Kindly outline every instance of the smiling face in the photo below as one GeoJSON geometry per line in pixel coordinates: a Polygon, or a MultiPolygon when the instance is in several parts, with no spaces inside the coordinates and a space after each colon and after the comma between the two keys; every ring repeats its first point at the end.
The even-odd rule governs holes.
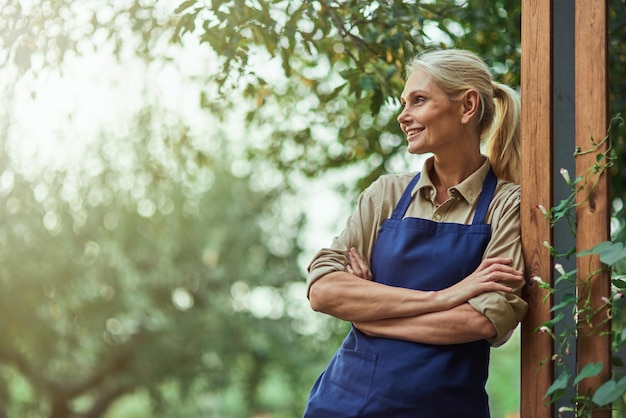
{"type": "Polygon", "coordinates": [[[415,154],[420,154],[431,152],[435,154],[458,153],[461,141],[466,134],[466,125],[464,121],[464,106],[462,101],[452,101],[446,95],[435,83],[430,76],[422,70],[417,70],[407,79],[404,90],[401,96],[401,101],[403,108],[397,119],[408,139],[408,152],[415,154]]]}

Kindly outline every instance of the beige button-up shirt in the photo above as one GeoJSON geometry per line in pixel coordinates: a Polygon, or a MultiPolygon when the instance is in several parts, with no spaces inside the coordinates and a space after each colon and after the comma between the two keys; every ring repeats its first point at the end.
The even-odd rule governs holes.
{"type": "MultiPolygon", "coordinates": [[[[382,175],[360,195],[356,208],[347,221],[345,228],[341,234],[333,239],[331,246],[320,250],[309,265],[307,283],[309,287],[316,280],[332,271],[345,271],[348,264],[347,251],[354,246],[369,262],[379,229],[384,221],[390,217],[403,192],[416,173],[399,175],[382,175]]],[[[471,224],[482,187],[490,166],[488,160],[475,172],[457,186],[448,189],[448,198],[441,206],[435,202],[435,188],[428,174],[433,164],[432,156],[424,164],[420,179],[412,192],[413,198],[404,216],[428,219],[439,222],[471,224]]],[[[492,235],[482,258],[507,257],[513,260],[512,267],[523,272],[524,266],[521,247],[519,211],[520,194],[519,186],[499,179],[493,198],[488,209],[485,222],[491,225],[492,235]]],[[[526,314],[527,304],[521,297],[522,284],[511,285],[516,289],[513,293],[493,292],[484,293],[467,301],[472,307],[489,318],[498,334],[489,341],[495,346],[501,345],[509,339],[514,329],[526,314]]]]}

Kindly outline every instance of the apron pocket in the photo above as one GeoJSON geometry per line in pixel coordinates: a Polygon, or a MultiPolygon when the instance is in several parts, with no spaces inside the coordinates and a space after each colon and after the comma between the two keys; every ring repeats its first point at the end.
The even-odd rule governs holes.
{"type": "Polygon", "coordinates": [[[369,393],[376,365],[377,353],[361,352],[340,348],[333,360],[326,371],[328,379],[352,396],[365,400],[369,393]]]}
{"type": "Polygon", "coordinates": [[[360,416],[369,396],[377,360],[377,353],[359,352],[340,348],[336,353],[312,390],[304,417],[325,418],[329,417],[346,418],[360,416]]]}

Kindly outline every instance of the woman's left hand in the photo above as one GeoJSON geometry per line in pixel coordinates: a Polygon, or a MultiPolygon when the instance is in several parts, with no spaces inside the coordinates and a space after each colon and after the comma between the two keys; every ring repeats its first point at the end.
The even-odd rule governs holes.
{"type": "Polygon", "coordinates": [[[346,268],[347,272],[355,275],[360,278],[371,281],[373,277],[368,263],[366,262],[356,249],[353,246],[348,253],[349,263],[346,268]]]}

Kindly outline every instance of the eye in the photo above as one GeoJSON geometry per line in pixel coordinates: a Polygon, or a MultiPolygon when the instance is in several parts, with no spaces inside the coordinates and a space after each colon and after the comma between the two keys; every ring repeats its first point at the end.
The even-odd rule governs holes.
{"type": "Polygon", "coordinates": [[[414,100],[414,103],[417,104],[421,104],[425,102],[426,100],[426,98],[422,96],[416,96],[414,100]]]}

